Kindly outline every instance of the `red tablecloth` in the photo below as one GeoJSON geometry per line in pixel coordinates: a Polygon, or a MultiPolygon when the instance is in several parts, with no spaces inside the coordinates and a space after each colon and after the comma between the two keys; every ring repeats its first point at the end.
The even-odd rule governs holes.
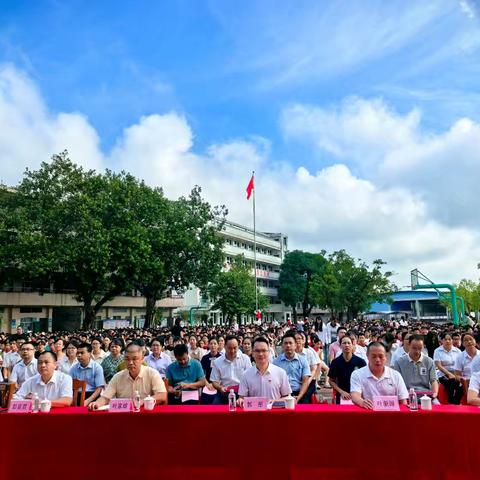
{"type": "Polygon", "coordinates": [[[406,408],[399,412],[368,412],[353,406],[298,406],[295,411],[277,410],[265,412],[229,412],[226,406],[177,406],[158,407],[152,412],[117,414],[102,412],[87,413],[85,408],[54,409],[50,414],[0,414],[1,445],[0,450],[1,479],[30,479],[34,475],[62,477],[72,480],[90,478],[139,478],[143,480],[163,478],[200,480],[218,478],[231,480],[250,479],[339,480],[350,477],[354,480],[384,478],[388,480],[451,480],[455,479],[476,480],[480,478],[480,464],[476,461],[480,426],[480,409],[475,407],[437,406],[430,412],[410,412],[406,408]]]}

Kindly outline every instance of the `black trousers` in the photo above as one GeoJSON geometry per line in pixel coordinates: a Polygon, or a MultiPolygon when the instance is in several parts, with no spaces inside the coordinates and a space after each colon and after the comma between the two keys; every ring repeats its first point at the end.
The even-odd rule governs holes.
{"type": "Polygon", "coordinates": [[[439,382],[444,386],[448,396],[448,402],[451,404],[459,405],[463,396],[464,392],[463,385],[459,383],[456,379],[449,379],[445,376],[439,377],[439,382]]]}

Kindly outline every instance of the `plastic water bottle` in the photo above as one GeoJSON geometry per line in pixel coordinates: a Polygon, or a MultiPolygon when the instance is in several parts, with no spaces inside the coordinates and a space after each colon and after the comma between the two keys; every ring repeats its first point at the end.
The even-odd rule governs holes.
{"type": "Polygon", "coordinates": [[[32,397],[32,412],[34,413],[38,413],[40,409],[40,401],[39,397],[37,393],[34,393],[32,397]]]}
{"type": "Polygon", "coordinates": [[[133,406],[134,412],[138,412],[140,411],[141,399],[140,395],[138,390],[134,392],[133,402],[133,406]]]}
{"type": "Polygon", "coordinates": [[[229,395],[228,396],[228,400],[229,410],[230,412],[235,411],[236,411],[236,397],[235,393],[233,389],[230,389],[229,395]]]}
{"type": "Polygon", "coordinates": [[[418,411],[418,402],[417,395],[414,389],[415,388],[410,388],[409,393],[409,407],[411,411],[418,411]]]}

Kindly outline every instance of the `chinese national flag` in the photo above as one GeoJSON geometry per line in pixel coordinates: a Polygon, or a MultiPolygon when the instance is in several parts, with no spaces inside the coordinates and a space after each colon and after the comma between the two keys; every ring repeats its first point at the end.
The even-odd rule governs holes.
{"type": "Polygon", "coordinates": [[[254,189],[254,176],[253,174],[248,184],[246,189],[247,195],[247,200],[249,200],[251,196],[252,192],[254,189]]]}

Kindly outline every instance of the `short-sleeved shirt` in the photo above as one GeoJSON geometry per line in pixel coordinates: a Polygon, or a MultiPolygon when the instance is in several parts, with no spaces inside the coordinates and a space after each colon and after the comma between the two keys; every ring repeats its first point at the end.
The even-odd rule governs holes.
{"type": "Polygon", "coordinates": [[[54,400],[66,397],[73,398],[72,377],[63,373],[55,370],[50,380],[45,384],[41,378],[40,373],[26,380],[14,396],[14,399],[25,399],[27,396],[36,393],[42,401],[43,399],[54,400]]]}
{"type": "Polygon", "coordinates": [[[408,399],[408,392],[403,379],[400,373],[391,368],[386,366],[383,373],[380,378],[375,377],[368,365],[353,372],[350,381],[350,392],[357,392],[361,394],[364,399],[373,400],[373,396],[397,396],[399,400],[408,399]]]}
{"type": "Polygon", "coordinates": [[[11,351],[7,353],[4,356],[3,368],[8,368],[12,370],[15,364],[19,363],[22,359],[19,353],[11,351]]]}
{"type": "Polygon", "coordinates": [[[185,367],[180,366],[177,361],[170,364],[167,368],[165,373],[168,380],[170,386],[174,387],[180,383],[195,383],[204,378],[205,376],[201,365],[199,361],[194,359],[189,359],[189,360],[185,367]]]}
{"type": "Polygon", "coordinates": [[[227,387],[238,386],[245,373],[251,366],[250,358],[238,350],[236,357],[232,360],[229,360],[225,355],[221,355],[220,358],[216,359],[213,363],[210,379],[212,381],[220,382],[223,387],[227,387]]]}
{"type": "Polygon", "coordinates": [[[27,379],[32,377],[38,373],[37,366],[37,359],[33,358],[31,362],[27,366],[23,360],[14,365],[11,376],[10,377],[10,381],[15,382],[20,386],[24,383],[27,379]]]}
{"type": "Polygon", "coordinates": [[[126,369],[115,374],[102,394],[102,396],[109,399],[116,398],[132,398],[135,391],[138,391],[141,398],[143,399],[147,396],[152,396],[158,393],[162,393],[166,392],[165,384],[158,371],[150,367],[142,365],[138,376],[134,379],[131,377],[130,372],[126,369]]]}
{"type": "Polygon", "coordinates": [[[299,355],[295,353],[294,357],[290,359],[283,353],[273,361],[273,364],[281,368],[286,372],[292,391],[296,392],[300,390],[304,376],[311,376],[310,368],[305,357],[299,355]]]}
{"type": "Polygon", "coordinates": [[[160,357],[156,358],[152,353],[145,357],[145,360],[148,366],[155,369],[159,372],[162,377],[164,378],[167,367],[173,362],[170,356],[165,352],[161,352],[160,357]]]}
{"type": "Polygon", "coordinates": [[[462,377],[466,378],[470,378],[472,371],[472,362],[479,354],[478,350],[476,351],[476,355],[471,358],[465,350],[458,355],[456,359],[455,366],[455,370],[460,371],[462,377]]]}
{"type": "Polygon", "coordinates": [[[471,378],[470,377],[469,388],[467,389],[474,391],[478,394],[480,394],[480,372],[473,372],[471,378]]]}
{"type": "Polygon", "coordinates": [[[409,355],[403,356],[396,361],[394,367],[401,375],[406,385],[407,389],[414,388],[416,392],[429,391],[432,389],[432,382],[437,380],[435,365],[432,359],[422,353],[418,361],[414,361],[409,355]]]}
{"type": "Polygon", "coordinates": [[[222,356],[221,354],[217,352],[218,353],[214,356],[213,356],[209,353],[208,353],[202,357],[201,362],[202,367],[205,373],[206,378],[210,383],[210,378],[213,366],[214,361],[218,358],[222,356]]]}
{"type": "Polygon", "coordinates": [[[94,360],[92,358],[86,367],[82,367],[80,363],[75,364],[70,371],[70,376],[74,379],[76,379],[87,382],[86,391],[91,392],[95,391],[98,388],[104,386],[106,382],[105,382],[103,370],[100,364],[94,360]]]}
{"type": "MultiPolygon", "coordinates": [[[[456,358],[461,354],[461,350],[456,347],[451,346],[453,347],[447,352],[442,345],[434,350],[433,358],[434,362],[439,361],[441,362],[443,367],[450,372],[454,374],[456,358]]],[[[439,378],[444,376],[444,373],[439,370],[438,369],[437,374],[439,378]]]]}
{"type": "Polygon", "coordinates": [[[475,373],[480,371],[480,356],[478,353],[473,359],[470,366],[471,370],[471,374],[475,373]]]}
{"type": "Polygon", "coordinates": [[[245,373],[240,383],[239,390],[239,395],[243,397],[264,397],[268,399],[279,399],[290,394],[292,390],[290,386],[286,372],[281,368],[269,362],[268,370],[262,375],[255,366],[250,367],[245,373]]]}
{"type": "MultiPolygon", "coordinates": [[[[328,374],[329,378],[333,379],[340,389],[350,393],[350,379],[353,372],[366,366],[366,362],[361,358],[353,354],[350,361],[346,361],[343,355],[338,356],[332,362],[328,374]]],[[[336,403],[340,403],[340,394],[336,391],[336,403]]]]}

